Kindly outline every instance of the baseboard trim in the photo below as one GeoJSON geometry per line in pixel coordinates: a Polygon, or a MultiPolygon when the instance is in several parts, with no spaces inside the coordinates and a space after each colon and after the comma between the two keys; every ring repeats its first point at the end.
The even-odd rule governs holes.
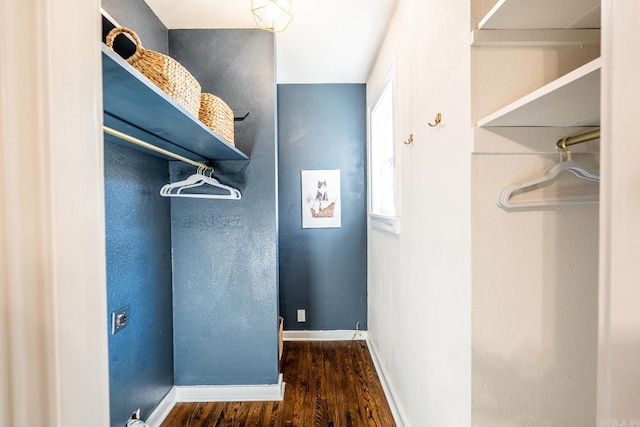
{"type": "Polygon", "coordinates": [[[160,427],[162,423],[168,415],[173,408],[177,402],[176,397],[176,390],[175,385],[164,398],[152,413],[147,419],[146,423],[151,427],[160,427]]]}
{"type": "Polygon", "coordinates": [[[283,375],[280,373],[277,384],[257,385],[214,385],[192,386],[174,386],[148,418],[146,422],[151,427],[160,427],[160,426],[176,403],[183,402],[228,402],[251,401],[282,401],[284,397],[285,387],[286,383],[283,380],[283,375]]]}
{"type": "Polygon", "coordinates": [[[284,397],[285,385],[282,374],[280,373],[277,384],[257,385],[235,385],[191,386],[176,386],[176,390],[177,402],[211,402],[264,401],[282,401],[284,397]]]}
{"type": "Polygon", "coordinates": [[[398,404],[395,397],[395,393],[391,385],[387,380],[388,375],[380,361],[375,347],[367,337],[366,341],[369,351],[384,392],[391,410],[393,417],[396,423],[397,427],[409,427],[409,423],[407,421],[401,408],[398,404]]]}
{"type": "Polygon", "coordinates": [[[239,385],[216,385],[176,386],[176,400],[179,402],[264,402],[281,401],[284,397],[284,393],[285,383],[282,379],[282,374],[279,374],[277,384],[239,385]]]}
{"type": "Polygon", "coordinates": [[[367,340],[367,331],[357,330],[334,330],[312,331],[307,330],[301,331],[283,331],[283,341],[337,341],[360,340],[367,340]]]}

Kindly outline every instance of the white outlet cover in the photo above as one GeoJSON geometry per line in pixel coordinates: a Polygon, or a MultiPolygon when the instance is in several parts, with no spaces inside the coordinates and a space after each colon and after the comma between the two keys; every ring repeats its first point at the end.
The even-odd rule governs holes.
{"type": "Polygon", "coordinates": [[[301,310],[297,310],[297,321],[300,322],[306,322],[306,311],[303,309],[299,309],[301,310]]]}

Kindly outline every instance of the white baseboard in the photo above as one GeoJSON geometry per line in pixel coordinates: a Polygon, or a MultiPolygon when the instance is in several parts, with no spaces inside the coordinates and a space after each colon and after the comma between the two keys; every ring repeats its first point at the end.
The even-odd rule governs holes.
{"type": "Polygon", "coordinates": [[[234,385],[190,386],[175,386],[176,392],[177,402],[211,402],[264,401],[282,401],[284,397],[285,385],[282,374],[280,373],[277,384],[263,385],[234,385]]]}
{"type": "Polygon", "coordinates": [[[313,331],[299,331],[283,331],[283,341],[334,341],[357,340],[367,340],[367,331],[357,330],[335,330],[313,331]]]}
{"type": "Polygon", "coordinates": [[[168,415],[173,408],[177,402],[176,397],[176,390],[175,386],[174,386],[156,408],[151,415],[147,418],[146,423],[151,427],[159,427],[168,415]]]}
{"type": "Polygon", "coordinates": [[[148,418],[146,422],[151,427],[159,427],[177,402],[228,402],[251,401],[282,401],[284,397],[285,385],[282,374],[280,373],[277,384],[263,385],[215,385],[193,386],[174,386],[148,418]]]}
{"type": "Polygon", "coordinates": [[[387,380],[388,375],[387,375],[383,366],[379,360],[375,346],[367,338],[366,342],[379,379],[391,410],[394,419],[396,423],[397,427],[410,427],[403,412],[395,398],[395,393],[391,385],[387,380]]]}
{"type": "MultiPolygon", "coordinates": [[[[214,402],[237,401],[282,401],[284,397],[285,385],[282,374],[279,374],[278,383],[273,385],[205,386],[174,386],[156,408],[146,421],[149,427],[159,427],[177,402],[214,402]]],[[[388,381],[386,372],[379,360],[375,346],[368,340],[366,331],[350,331],[340,330],[338,331],[285,331],[282,338],[286,341],[303,341],[313,340],[318,341],[349,340],[353,339],[360,340],[365,339],[375,368],[395,421],[398,427],[409,427],[405,417],[395,398],[395,394],[388,381]]]]}

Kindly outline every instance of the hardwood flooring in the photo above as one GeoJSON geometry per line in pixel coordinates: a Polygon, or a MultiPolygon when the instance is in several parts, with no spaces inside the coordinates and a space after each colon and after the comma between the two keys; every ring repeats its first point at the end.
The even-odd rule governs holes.
{"type": "Polygon", "coordinates": [[[216,427],[220,426],[273,427],[352,427],[367,426],[390,427],[396,426],[366,345],[363,341],[304,342],[285,341],[281,368],[286,385],[284,400],[280,402],[224,402],[202,403],[177,403],[160,427],[216,427]]]}

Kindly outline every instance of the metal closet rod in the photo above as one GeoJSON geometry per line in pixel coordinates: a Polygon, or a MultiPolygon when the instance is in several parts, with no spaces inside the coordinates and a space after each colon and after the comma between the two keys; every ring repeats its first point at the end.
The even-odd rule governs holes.
{"type": "Polygon", "coordinates": [[[187,158],[164,149],[158,147],[119,131],[103,125],[103,132],[134,144],[144,148],[164,155],[184,162],[205,170],[213,172],[215,168],[187,158]]]}
{"type": "Polygon", "coordinates": [[[600,138],[601,133],[599,128],[598,130],[591,131],[586,133],[574,136],[561,139],[556,144],[559,149],[564,149],[569,146],[600,138]]]}

